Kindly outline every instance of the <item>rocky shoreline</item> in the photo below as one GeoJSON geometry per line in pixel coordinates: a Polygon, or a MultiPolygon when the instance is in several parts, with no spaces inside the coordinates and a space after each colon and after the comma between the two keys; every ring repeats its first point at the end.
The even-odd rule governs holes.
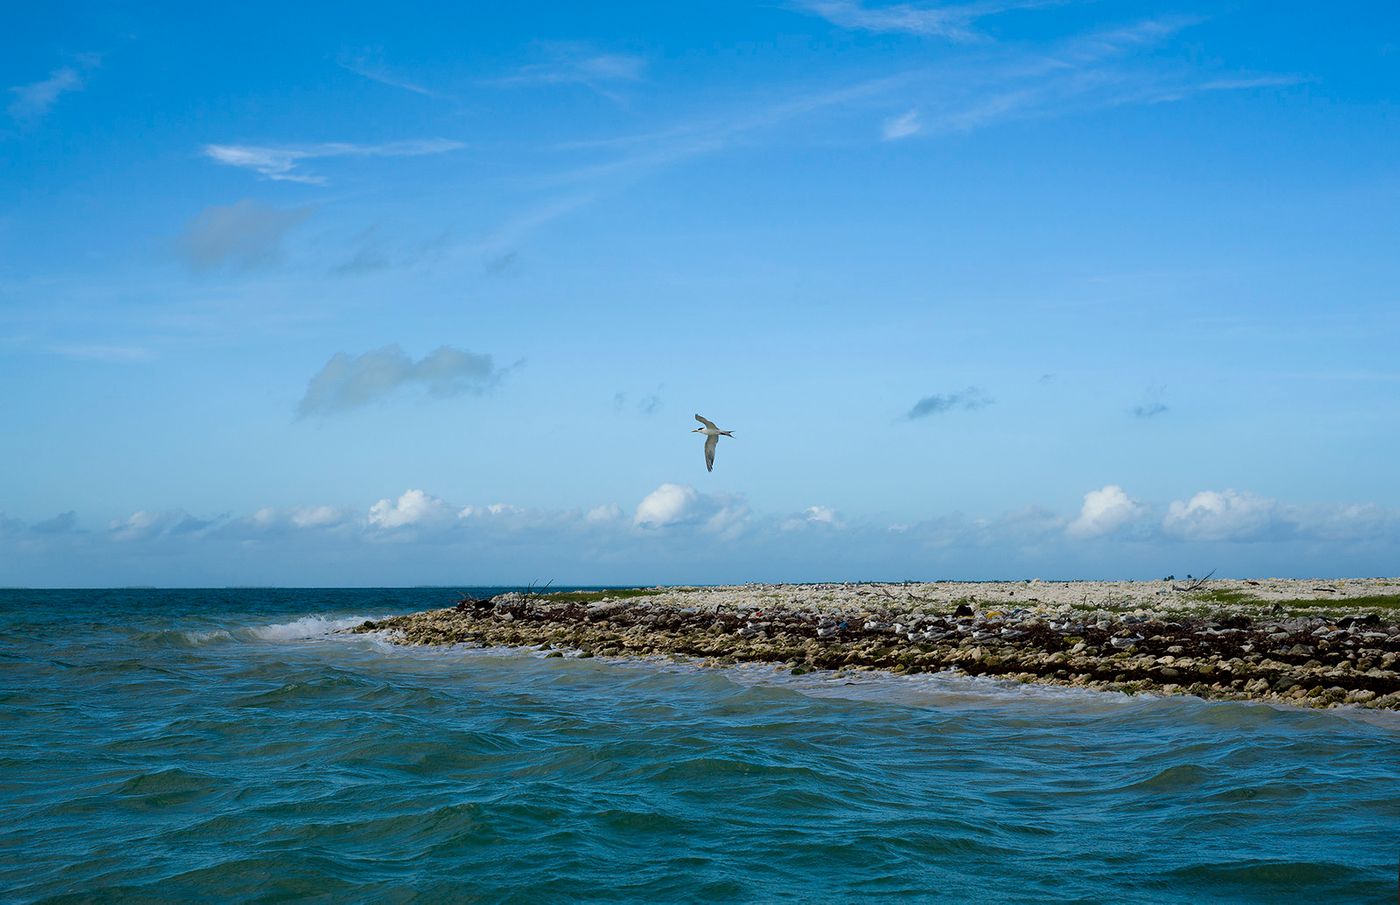
{"type": "Polygon", "coordinates": [[[761,585],[714,588],[666,588],[538,594],[510,593],[483,600],[465,598],[455,607],[366,622],[354,632],[382,632],[399,643],[530,647],[550,651],[549,656],[678,656],[722,664],[761,662],[789,665],[793,671],[867,669],[914,673],[954,670],[971,675],[1135,693],[1186,694],[1215,699],[1266,700],[1307,707],[1353,706],[1400,711],[1400,580],[1351,579],[1337,582],[1258,581],[1240,582],[1037,582],[901,584],[761,585]]]}

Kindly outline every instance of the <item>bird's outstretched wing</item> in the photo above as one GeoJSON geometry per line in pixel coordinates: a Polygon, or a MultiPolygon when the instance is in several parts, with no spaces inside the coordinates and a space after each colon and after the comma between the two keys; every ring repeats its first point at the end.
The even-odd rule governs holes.
{"type": "Polygon", "coordinates": [[[706,427],[712,429],[717,429],[716,425],[712,422],[698,414],[695,414],[695,419],[706,427]]]}
{"type": "Polygon", "coordinates": [[[717,434],[707,437],[704,448],[707,471],[712,471],[717,443],[719,438],[717,434]]]}

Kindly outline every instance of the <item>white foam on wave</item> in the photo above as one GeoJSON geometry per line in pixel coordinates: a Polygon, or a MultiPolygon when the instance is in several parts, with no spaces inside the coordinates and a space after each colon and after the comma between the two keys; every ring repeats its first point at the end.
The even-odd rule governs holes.
{"type": "Polygon", "coordinates": [[[461,658],[504,659],[520,657],[539,660],[559,654],[573,668],[584,664],[637,670],[721,676],[743,687],[779,687],[806,696],[909,706],[975,710],[1007,706],[1034,708],[1050,706],[1063,713],[1089,716],[1135,710],[1160,711],[1180,717],[1201,709],[1250,707],[1361,721],[1392,730],[1400,728],[1400,713],[1347,707],[1316,710],[1274,701],[1208,700],[1189,695],[1131,694],[1109,689],[1033,682],[1023,683],[1012,679],[969,675],[956,670],[901,675],[878,670],[817,670],[794,676],[789,666],[769,663],[744,663],[719,666],[702,659],[664,654],[640,656],[600,656],[581,660],[577,650],[534,647],[485,646],[474,643],[439,645],[402,645],[384,631],[352,636],[395,656],[439,660],[461,658]]]}
{"type": "Polygon", "coordinates": [[[360,615],[348,616],[330,616],[313,614],[285,623],[280,623],[250,628],[247,632],[255,639],[267,641],[281,642],[324,639],[360,625],[366,621],[371,621],[382,617],[360,615]]]}
{"type": "MultiPolygon", "coordinates": [[[[979,710],[1009,706],[1033,708],[1051,706],[1064,713],[1090,715],[1163,704],[1173,708],[1217,705],[1225,702],[1210,702],[1187,696],[1132,695],[1105,689],[1021,682],[998,677],[972,676],[956,670],[900,675],[879,670],[816,670],[794,676],[789,666],[761,662],[720,665],[700,659],[662,654],[642,657],[597,657],[581,662],[630,669],[718,676],[743,687],[780,688],[809,697],[954,710],[979,710]]],[[[532,649],[482,648],[477,653],[501,655],[511,653],[543,658],[549,652],[532,649]]],[[[576,660],[577,652],[565,652],[565,660],[576,660]]]]}
{"type": "Polygon", "coordinates": [[[1054,704],[1077,710],[1099,711],[1114,710],[1140,703],[1142,699],[1114,691],[1035,683],[1023,683],[1008,679],[968,675],[954,670],[904,675],[875,670],[828,671],[820,670],[801,675],[791,675],[787,669],[760,664],[746,664],[728,668],[726,675],[730,680],[745,686],[763,685],[784,687],[807,696],[894,704],[935,706],[941,709],[969,708],[974,709],[1011,704],[1054,704]]]}
{"type": "Polygon", "coordinates": [[[1208,703],[1191,697],[1160,698],[1085,687],[1020,682],[1001,678],[969,675],[955,670],[903,675],[877,670],[816,670],[795,676],[789,666],[762,662],[721,665],[698,658],[665,654],[642,656],[601,656],[580,660],[578,650],[553,651],[536,647],[480,646],[472,643],[442,646],[404,647],[384,638],[385,649],[411,652],[424,657],[525,658],[538,659],[562,652],[564,661],[612,668],[723,677],[740,686],[782,688],[809,697],[955,709],[980,709],[1008,705],[1055,705],[1068,710],[1090,713],[1110,712],[1164,700],[1177,707],[1208,703]]]}
{"type": "Polygon", "coordinates": [[[200,645],[212,642],[217,642],[231,640],[233,636],[226,629],[216,629],[212,630],[199,631],[191,630],[180,633],[187,642],[193,645],[200,645]]]}

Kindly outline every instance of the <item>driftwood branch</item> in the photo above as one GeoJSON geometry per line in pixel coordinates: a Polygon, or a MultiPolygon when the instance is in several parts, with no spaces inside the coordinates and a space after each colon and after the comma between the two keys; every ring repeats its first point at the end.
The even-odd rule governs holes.
{"type": "Polygon", "coordinates": [[[1173,585],[1171,590],[1183,592],[1193,592],[1202,589],[1210,578],[1214,575],[1216,570],[1212,568],[1211,572],[1200,578],[1194,579],[1188,584],[1183,586],[1173,585]]]}

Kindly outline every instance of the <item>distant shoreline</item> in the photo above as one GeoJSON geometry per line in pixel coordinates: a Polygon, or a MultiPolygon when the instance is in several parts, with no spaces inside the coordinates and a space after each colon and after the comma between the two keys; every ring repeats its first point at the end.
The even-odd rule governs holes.
{"type": "Polygon", "coordinates": [[[470,644],[548,649],[551,656],[682,656],[717,663],[760,662],[789,665],[795,673],[818,669],[878,669],[897,673],[958,672],[1036,683],[1232,700],[1266,700],[1307,707],[1353,706],[1400,711],[1400,579],[1189,580],[1146,582],[1009,582],[765,585],[501,594],[485,600],[464,599],[458,606],[367,622],[354,631],[379,631],[404,644],[470,644]]]}
{"type": "MultiPolygon", "coordinates": [[[[914,588],[957,589],[958,593],[997,593],[1000,588],[1018,588],[1033,584],[1042,588],[1068,586],[1078,589],[1108,587],[1134,589],[1162,588],[1189,583],[1189,579],[1098,579],[1082,578],[887,580],[792,581],[729,583],[673,583],[646,585],[619,583],[587,583],[555,582],[530,586],[518,583],[460,582],[429,584],[338,585],[334,584],[283,584],[61,585],[0,585],[0,592],[155,591],[164,592],[195,591],[417,591],[479,589],[540,594],[574,590],[597,591],[657,588],[680,590],[716,590],[759,587],[840,588],[880,587],[889,589],[914,588]]],[[[1319,584],[1374,589],[1366,593],[1384,593],[1400,597],[1400,578],[1375,577],[1371,578],[1213,578],[1207,586],[1212,589],[1263,584],[1265,593],[1275,586],[1295,587],[1306,592],[1319,584]]],[[[1344,596],[1329,598],[1314,594],[1315,600],[1348,599],[1344,596]]]]}

